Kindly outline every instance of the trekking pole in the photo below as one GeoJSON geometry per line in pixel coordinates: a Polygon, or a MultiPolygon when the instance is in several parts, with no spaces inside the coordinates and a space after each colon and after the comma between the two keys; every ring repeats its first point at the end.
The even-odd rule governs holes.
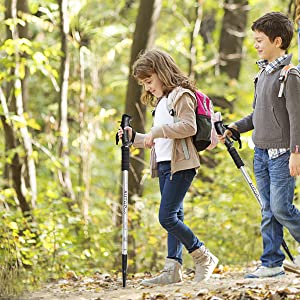
{"type": "MultiPolygon", "coordinates": [[[[225,145],[234,162],[236,166],[242,173],[251,190],[252,191],[260,206],[262,209],[262,202],[258,191],[253,183],[244,166],[244,163],[233,145],[234,141],[231,141],[229,137],[225,137],[225,145]]],[[[224,126],[222,121],[218,121],[214,123],[216,131],[218,135],[223,135],[226,129],[226,127],[224,126]]],[[[282,246],[286,253],[289,257],[292,262],[294,262],[294,259],[288,248],[288,247],[284,239],[283,238],[282,245],[282,246]]],[[[240,145],[241,147],[241,142],[240,145]]]]}
{"type": "Polygon", "coordinates": [[[129,161],[129,148],[131,144],[129,140],[128,131],[123,129],[130,124],[130,120],[131,122],[132,117],[126,114],[123,114],[121,124],[122,129],[124,130],[122,138],[122,148],[121,146],[122,154],[122,184],[123,182],[122,191],[122,283],[124,288],[126,287],[127,269],[127,256],[128,234],[128,183],[129,161]]]}

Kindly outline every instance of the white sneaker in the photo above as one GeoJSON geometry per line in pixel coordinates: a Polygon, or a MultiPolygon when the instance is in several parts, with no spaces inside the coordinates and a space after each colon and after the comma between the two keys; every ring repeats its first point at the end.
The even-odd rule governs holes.
{"type": "Polygon", "coordinates": [[[284,268],[282,267],[283,266],[270,268],[271,267],[260,266],[253,272],[245,275],[244,278],[260,278],[271,277],[275,277],[285,275],[284,268]]]}

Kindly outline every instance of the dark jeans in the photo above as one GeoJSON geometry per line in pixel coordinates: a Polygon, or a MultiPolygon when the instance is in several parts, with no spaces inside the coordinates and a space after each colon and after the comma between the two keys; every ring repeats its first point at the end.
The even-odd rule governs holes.
{"type": "Polygon", "coordinates": [[[170,162],[160,162],[158,165],[159,180],[161,196],[161,200],[159,212],[159,221],[163,228],[167,229],[168,235],[168,258],[174,259],[182,264],[182,252],[183,244],[190,253],[199,248],[202,244],[190,229],[183,222],[184,218],[183,201],[186,194],[196,173],[195,169],[191,169],[179,171],[173,174],[171,179],[171,167],[170,162]]]}
{"type": "Polygon", "coordinates": [[[262,213],[261,230],[263,241],[263,253],[261,257],[262,265],[268,267],[274,267],[281,266],[285,256],[281,250],[280,246],[283,240],[283,225],[287,228],[296,241],[300,243],[300,211],[293,205],[293,201],[295,184],[295,178],[290,175],[289,166],[290,151],[274,159],[269,159],[268,151],[264,149],[255,148],[254,159],[254,170],[257,184],[262,203],[262,213]]]}

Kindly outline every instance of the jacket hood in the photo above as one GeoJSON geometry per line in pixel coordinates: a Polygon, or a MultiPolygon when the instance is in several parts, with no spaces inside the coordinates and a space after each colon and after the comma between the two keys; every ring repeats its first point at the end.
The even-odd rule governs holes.
{"type": "Polygon", "coordinates": [[[191,90],[184,88],[180,86],[175,88],[174,88],[168,96],[168,98],[171,97],[171,98],[174,97],[173,104],[173,106],[175,106],[177,102],[181,97],[184,93],[188,93],[190,95],[196,100],[196,98],[195,94],[191,90]]]}

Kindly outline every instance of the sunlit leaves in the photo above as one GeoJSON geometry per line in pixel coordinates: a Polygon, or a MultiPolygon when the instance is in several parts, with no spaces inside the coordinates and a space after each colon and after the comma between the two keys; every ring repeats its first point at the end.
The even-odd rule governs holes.
{"type": "Polygon", "coordinates": [[[43,51],[36,50],[42,46],[38,43],[34,42],[24,38],[21,38],[16,40],[9,39],[8,38],[0,48],[1,53],[2,51],[2,58],[0,62],[0,80],[4,80],[9,81],[15,79],[12,70],[16,67],[15,55],[18,54],[18,55],[23,54],[22,55],[19,61],[19,75],[22,80],[25,76],[25,68],[29,68],[30,74],[32,75],[38,71],[41,71],[45,76],[50,77],[55,87],[57,86],[56,79],[58,76],[57,70],[50,65],[50,57],[61,54],[53,47],[43,51]]]}
{"type": "Polygon", "coordinates": [[[111,25],[104,27],[102,27],[102,34],[104,38],[110,38],[115,35],[119,35],[126,34],[128,29],[124,26],[121,24],[113,24],[115,25],[111,25]]]}
{"type": "Polygon", "coordinates": [[[16,232],[20,231],[19,230],[18,225],[16,222],[10,222],[8,225],[9,228],[16,232]]]}
{"type": "Polygon", "coordinates": [[[11,31],[15,28],[13,27],[16,27],[18,25],[24,26],[27,24],[24,21],[24,20],[16,18],[17,19],[6,19],[4,22],[9,28],[11,31]]]}
{"type": "MultiPolygon", "coordinates": [[[[96,270],[104,271],[121,269],[114,258],[120,256],[121,240],[121,226],[116,221],[120,217],[121,177],[121,147],[115,145],[115,136],[124,108],[129,70],[130,50],[139,1],[72,1],[70,9],[71,20],[70,47],[70,78],[68,95],[69,107],[68,113],[70,148],[70,168],[77,199],[73,202],[64,194],[61,182],[56,173],[64,165],[58,158],[58,84],[60,76],[59,62],[62,54],[60,50],[58,5],[54,0],[33,0],[28,2],[34,15],[19,15],[19,24],[24,25],[25,20],[29,25],[30,39],[6,40],[0,46],[0,82],[3,89],[16,79],[13,72],[18,58],[20,80],[24,79],[26,73],[29,95],[24,120],[17,116],[12,110],[6,121],[17,131],[24,126],[29,127],[34,146],[33,154],[37,165],[38,192],[37,207],[33,212],[34,224],[30,224],[21,215],[15,190],[8,183],[10,177],[5,174],[5,163],[12,165],[17,153],[22,162],[27,159],[21,144],[12,150],[5,151],[3,126],[1,122],[2,139],[1,178],[0,201],[1,205],[0,248],[0,262],[10,259],[9,266],[19,261],[28,267],[27,280],[32,281],[49,276],[59,278],[69,269],[88,274],[96,270]],[[82,216],[82,198],[89,206],[88,220],[84,220],[82,216]],[[85,181],[80,181],[82,164],[87,170],[85,181]]],[[[203,163],[184,202],[186,222],[202,241],[225,263],[236,264],[259,258],[261,253],[260,220],[259,208],[241,174],[234,165],[223,144],[215,149],[201,154],[201,161],[213,157],[217,165],[209,167],[203,163]]],[[[215,11],[217,24],[210,45],[204,45],[200,35],[196,38],[197,60],[193,66],[199,75],[197,85],[205,91],[235,102],[235,111],[224,113],[224,121],[228,123],[251,111],[253,89],[252,78],[256,71],[254,50],[249,29],[244,44],[243,64],[239,81],[230,81],[224,76],[216,74],[214,67],[218,61],[219,25],[223,12],[222,1],[202,1],[204,16],[215,11]]],[[[129,242],[129,249],[136,254],[129,257],[130,266],[136,265],[138,270],[160,271],[166,255],[166,231],[159,225],[158,214],[160,195],[157,180],[149,178],[149,151],[145,150],[146,158],[141,184],[144,189],[143,197],[131,197],[134,203],[129,211],[130,233],[135,242],[129,242]]],[[[188,67],[190,44],[191,21],[195,10],[195,1],[164,0],[162,12],[157,28],[155,46],[168,50],[185,71],[188,67]]],[[[279,7],[284,8],[281,2],[252,0],[249,23],[266,8],[279,7]]],[[[246,163],[246,168],[252,176],[252,152],[247,142],[250,134],[243,134],[243,149],[238,151],[246,163]]],[[[186,265],[192,267],[190,255],[184,251],[186,265]]],[[[142,150],[131,147],[131,160],[142,150]]],[[[150,130],[152,120],[149,112],[145,127],[150,130]]],[[[22,184],[26,184],[26,168],[24,163],[22,184]]],[[[12,93],[6,100],[11,104],[12,93]]],[[[16,133],[16,144],[21,141],[16,133]]],[[[16,25],[7,21],[11,27],[16,25]]]]}

